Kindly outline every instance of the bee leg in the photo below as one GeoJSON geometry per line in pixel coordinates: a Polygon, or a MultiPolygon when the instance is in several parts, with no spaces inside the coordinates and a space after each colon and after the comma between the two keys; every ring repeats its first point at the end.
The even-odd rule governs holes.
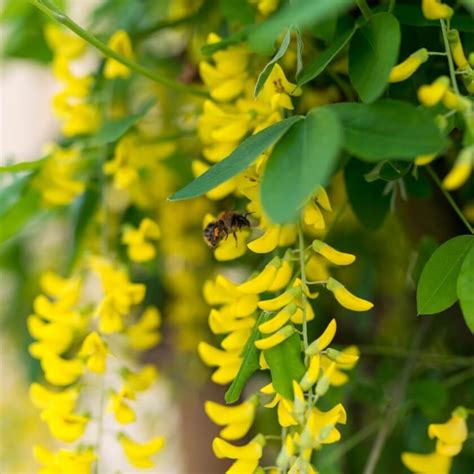
{"type": "Polygon", "coordinates": [[[233,235],[235,240],[236,246],[237,248],[238,246],[238,240],[237,235],[235,230],[234,229],[232,233],[233,235]]]}

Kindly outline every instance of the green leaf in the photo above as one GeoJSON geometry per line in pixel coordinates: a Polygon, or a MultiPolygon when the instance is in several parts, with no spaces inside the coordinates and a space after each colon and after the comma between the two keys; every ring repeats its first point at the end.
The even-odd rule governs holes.
{"type": "Polygon", "coordinates": [[[44,158],[32,161],[28,161],[16,163],[10,165],[0,166],[0,173],[14,173],[19,172],[30,171],[35,170],[41,167],[44,162],[47,158],[44,158]]]}
{"type": "Polygon", "coordinates": [[[430,257],[422,272],[417,289],[417,310],[418,314],[431,314],[438,313],[452,306],[457,300],[457,282],[465,256],[472,247],[474,243],[474,236],[470,235],[463,235],[451,239],[441,245],[430,257]]]}
{"type": "Polygon", "coordinates": [[[242,356],[243,358],[242,363],[237,374],[225,395],[225,399],[226,403],[232,403],[237,402],[247,381],[259,368],[259,351],[255,346],[255,342],[262,336],[257,327],[273,315],[262,312],[257,320],[250,336],[244,348],[242,356]]]}
{"type": "Polygon", "coordinates": [[[293,126],[277,144],[267,162],[261,185],[261,200],[263,208],[271,220],[278,223],[285,223],[296,218],[301,207],[319,185],[325,185],[330,177],[342,145],[342,131],[336,115],[328,108],[320,107],[312,110],[305,119],[300,121],[293,126]]]}
{"type": "Polygon", "coordinates": [[[255,161],[261,153],[280,139],[288,130],[295,123],[303,119],[301,116],[294,116],[274,124],[257,133],[246,138],[228,157],[214,165],[202,175],[168,198],[172,201],[187,199],[199,196],[205,193],[243,171],[255,161]]]}
{"type": "Polygon", "coordinates": [[[384,194],[385,183],[381,181],[367,182],[364,175],[372,169],[372,165],[353,158],[349,161],[344,170],[344,176],[347,194],[349,202],[354,213],[363,226],[369,229],[374,230],[378,229],[383,223],[390,208],[390,196],[384,194]]]}
{"type": "Polygon", "coordinates": [[[278,50],[271,60],[267,64],[259,75],[255,87],[254,92],[254,96],[257,97],[265,82],[270,74],[274,64],[283,57],[287,50],[290,43],[291,37],[291,33],[292,29],[288,27],[288,30],[283,39],[278,50]]]}
{"type": "Polygon", "coordinates": [[[277,393],[290,400],[293,400],[293,391],[292,384],[293,380],[300,381],[305,372],[305,366],[302,359],[301,343],[299,335],[295,333],[284,341],[276,346],[270,349],[264,351],[265,359],[270,368],[273,387],[277,393]]]}
{"type": "Polygon", "coordinates": [[[88,144],[90,146],[103,146],[109,143],[115,142],[117,140],[121,137],[130,129],[141,120],[154,104],[155,100],[150,100],[142,105],[137,113],[119,119],[107,121],[103,124],[100,130],[93,136],[88,144]]]}
{"type": "MultiPolygon", "coordinates": [[[[473,242],[465,257],[461,267],[457,283],[457,293],[465,321],[471,332],[474,334],[474,242],[473,242]]],[[[474,237],[470,240],[474,241],[474,237]]]]}
{"type": "Polygon", "coordinates": [[[302,30],[313,23],[323,21],[343,11],[353,3],[353,0],[320,0],[316,1],[312,0],[294,0],[281,8],[273,15],[265,21],[260,23],[249,32],[248,39],[251,48],[255,51],[262,51],[262,44],[264,47],[275,40],[284,28],[293,25],[299,26],[302,30]]]}
{"type": "Polygon", "coordinates": [[[327,45],[333,40],[337,30],[338,24],[338,19],[336,15],[332,15],[326,19],[315,24],[311,26],[310,30],[312,35],[316,38],[322,41],[327,45]]]}
{"type": "Polygon", "coordinates": [[[319,76],[348,43],[354,34],[356,29],[352,29],[347,31],[338,37],[329,47],[313,60],[305,67],[303,69],[298,79],[298,85],[301,86],[309,82],[319,76]]]}
{"type": "Polygon", "coordinates": [[[72,216],[72,236],[69,253],[66,266],[69,273],[72,270],[75,263],[82,250],[82,241],[89,224],[94,215],[99,203],[100,195],[98,190],[98,186],[91,186],[74,202],[71,208],[72,216]]]}
{"type": "Polygon", "coordinates": [[[447,141],[439,129],[430,113],[423,109],[404,102],[390,99],[383,99],[372,104],[342,103],[331,105],[331,109],[336,112],[344,128],[346,149],[355,156],[365,160],[375,162],[387,159],[412,160],[418,155],[438,153],[447,145],[447,141]]]}
{"type": "Polygon", "coordinates": [[[372,102],[381,96],[387,85],[391,69],[397,62],[401,38],[399,22],[391,13],[382,12],[372,16],[370,21],[356,31],[350,43],[349,52],[349,75],[351,82],[364,103],[372,102]]]}
{"type": "Polygon", "coordinates": [[[27,185],[18,199],[0,215],[0,243],[4,242],[20,232],[25,225],[37,212],[40,208],[39,201],[40,203],[38,191],[31,186],[27,185]]]}

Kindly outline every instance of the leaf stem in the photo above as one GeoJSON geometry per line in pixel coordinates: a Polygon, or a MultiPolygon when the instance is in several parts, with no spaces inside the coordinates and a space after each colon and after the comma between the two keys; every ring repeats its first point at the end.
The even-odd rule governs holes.
{"type": "Polygon", "coordinates": [[[390,0],[388,11],[390,13],[392,13],[394,10],[396,4],[396,0],[390,0]]]}
{"type": "Polygon", "coordinates": [[[356,3],[359,9],[362,13],[366,20],[370,20],[372,13],[368,5],[366,0],[356,0],[356,3]]]}
{"type": "Polygon", "coordinates": [[[447,200],[456,213],[460,218],[467,228],[471,234],[474,234],[474,229],[464,215],[452,197],[449,193],[443,186],[438,177],[429,164],[426,167],[431,177],[447,200]]]}
{"type": "Polygon", "coordinates": [[[445,23],[442,18],[440,21],[443,39],[447,57],[448,61],[450,75],[454,90],[457,95],[460,95],[460,93],[457,82],[455,71],[454,62],[452,56],[448,38],[447,33],[447,28],[445,23]]]}
{"type": "Polygon", "coordinates": [[[207,94],[201,90],[195,88],[178,82],[174,80],[161,75],[144,67],[132,60],[116,52],[103,43],[96,37],[77,24],[53,3],[49,0],[28,0],[35,6],[42,11],[53,20],[63,25],[100,51],[107,57],[111,58],[124,65],[139,74],[157,83],[177,91],[193,95],[206,96],[207,94]]]}

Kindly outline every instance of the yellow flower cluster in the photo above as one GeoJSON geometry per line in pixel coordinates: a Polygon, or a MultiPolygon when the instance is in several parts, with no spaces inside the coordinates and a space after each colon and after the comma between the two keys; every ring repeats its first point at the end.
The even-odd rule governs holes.
{"type": "Polygon", "coordinates": [[[54,76],[64,84],[64,89],[55,95],[53,99],[53,110],[62,123],[62,133],[67,137],[73,137],[79,135],[85,135],[95,132],[100,125],[101,118],[98,106],[89,102],[94,78],[88,75],[84,76],[77,76],[72,70],[72,62],[82,56],[85,50],[86,44],[81,38],[64,31],[58,26],[54,24],[47,24],[45,31],[45,36],[48,44],[54,53],[53,70],[54,76]]]}
{"type": "MultiPolygon", "coordinates": [[[[30,346],[30,353],[40,361],[47,384],[33,383],[30,388],[30,397],[33,403],[40,411],[40,417],[47,425],[54,438],[65,443],[74,443],[83,437],[90,421],[97,417],[96,422],[101,423],[102,413],[88,414],[79,408],[79,396],[86,382],[82,378],[88,372],[101,376],[106,375],[110,341],[106,339],[109,334],[123,332],[133,350],[142,351],[156,345],[159,340],[160,315],[155,307],[147,307],[142,316],[133,324],[127,322],[133,307],[141,302],[145,295],[145,285],[131,283],[124,271],[103,258],[91,258],[90,268],[100,278],[104,294],[96,306],[86,302],[81,304],[84,279],[92,277],[89,272],[81,272],[81,277],[73,276],[67,280],[52,272],[43,273],[40,282],[43,293],[34,299],[34,313],[28,317],[28,329],[35,341],[30,346]]],[[[154,366],[146,365],[135,372],[124,367],[122,371],[123,384],[118,390],[110,389],[108,410],[113,413],[118,424],[126,424],[135,421],[136,415],[130,401],[136,400],[138,392],[148,389],[157,380],[158,372],[154,366]]],[[[80,445],[74,450],[59,450],[56,454],[41,446],[35,446],[35,457],[42,466],[40,472],[66,474],[73,472],[88,474],[94,461],[99,462],[100,453],[94,451],[94,446],[86,447],[80,445]]],[[[121,433],[118,439],[130,463],[138,467],[153,467],[150,457],[162,447],[163,441],[160,437],[143,444],[137,443],[121,433]]]]}
{"type": "Polygon", "coordinates": [[[419,454],[407,452],[402,454],[402,463],[412,472],[420,474],[430,474],[435,472],[441,474],[449,474],[452,462],[452,458],[461,452],[463,444],[466,440],[468,435],[467,423],[466,420],[468,416],[466,409],[462,407],[458,407],[452,414],[450,419],[446,423],[440,424],[430,424],[428,428],[428,436],[432,439],[436,439],[436,448],[434,452],[427,454],[419,454]]]}

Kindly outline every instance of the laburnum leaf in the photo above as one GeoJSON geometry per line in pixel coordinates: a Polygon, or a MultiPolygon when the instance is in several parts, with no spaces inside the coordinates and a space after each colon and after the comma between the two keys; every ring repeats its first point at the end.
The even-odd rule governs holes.
{"type": "Polygon", "coordinates": [[[305,372],[305,366],[302,359],[301,343],[299,335],[295,333],[278,345],[264,351],[265,359],[270,368],[272,384],[276,392],[287,399],[293,400],[293,391],[292,384],[293,380],[300,381],[305,372]]]}
{"type": "Polygon", "coordinates": [[[444,243],[434,251],[424,267],[419,280],[416,297],[417,301],[417,310],[418,314],[433,314],[441,312],[453,305],[458,300],[458,278],[464,261],[466,256],[474,244],[474,236],[470,235],[461,235],[453,238],[444,243]]]}
{"type": "Polygon", "coordinates": [[[349,103],[340,103],[329,106],[338,116],[343,126],[345,139],[345,147],[352,155],[367,161],[376,162],[388,159],[407,160],[412,160],[419,155],[436,154],[447,146],[447,141],[437,126],[431,114],[425,110],[405,102],[391,99],[383,99],[371,104],[349,103]]]}
{"type": "Polygon", "coordinates": [[[14,173],[19,172],[32,171],[36,170],[41,167],[44,163],[48,157],[43,158],[31,161],[27,161],[9,164],[9,165],[0,166],[0,173],[14,173]]]}
{"type": "Polygon", "coordinates": [[[467,253],[462,264],[457,283],[457,293],[465,321],[471,332],[474,334],[474,237],[471,238],[472,242],[470,248],[467,253]]]}
{"type": "Polygon", "coordinates": [[[348,43],[356,30],[352,29],[345,32],[337,38],[334,41],[331,45],[313,60],[305,66],[298,77],[298,85],[301,86],[309,82],[319,76],[327,67],[348,43]]]}
{"type": "Polygon", "coordinates": [[[341,127],[336,115],[329,108],[319,107],[311,111],[304,120],[300,121],[293,126],[277,144],[268,160],[261,185],[261,200],[263,208],[272,221],[279,223],[288,222],[296,218],[301,207],[319,185],[325,185],[331,174],[342,146],[343,138],[341,127]]]}
{"type": "Polygon", "coordinates": [[[257,320],[250,336],[244,348],[242,355],[243,360],[238,372],[232,383],[226,392],[225,397],[225,401],[228,403],[233,403],[237,401],[248,380],[259,368],[259,355],[260,351],[256,348],[255,343],[262,336],[258,329],[259,325],[266,321],[271,315],[270,314],[262,313],[257,320]]]}
{"type": "Polygon", "coordinates": [[[351,40],[349,50],[349,75],[351,82],[364,103],[372,102],[381,96],[387,85],[391,69],[397,62],[401,38],[399,22],[391,13],[382,12],[372,16],[369,22],[357,30],[351,40]]]}
{"type": "Polygon", "coordinates": [[[180,190],[167,199],[173,201],[187,199],[199,196],[207,192],[243,171],[255,161],[259,155],[280,139],[295,123],[303,119],[301,116],[294,116],[276,123],[255,134],[248,137],[225,159],[215,164],[204,173],[180,190]]]}

